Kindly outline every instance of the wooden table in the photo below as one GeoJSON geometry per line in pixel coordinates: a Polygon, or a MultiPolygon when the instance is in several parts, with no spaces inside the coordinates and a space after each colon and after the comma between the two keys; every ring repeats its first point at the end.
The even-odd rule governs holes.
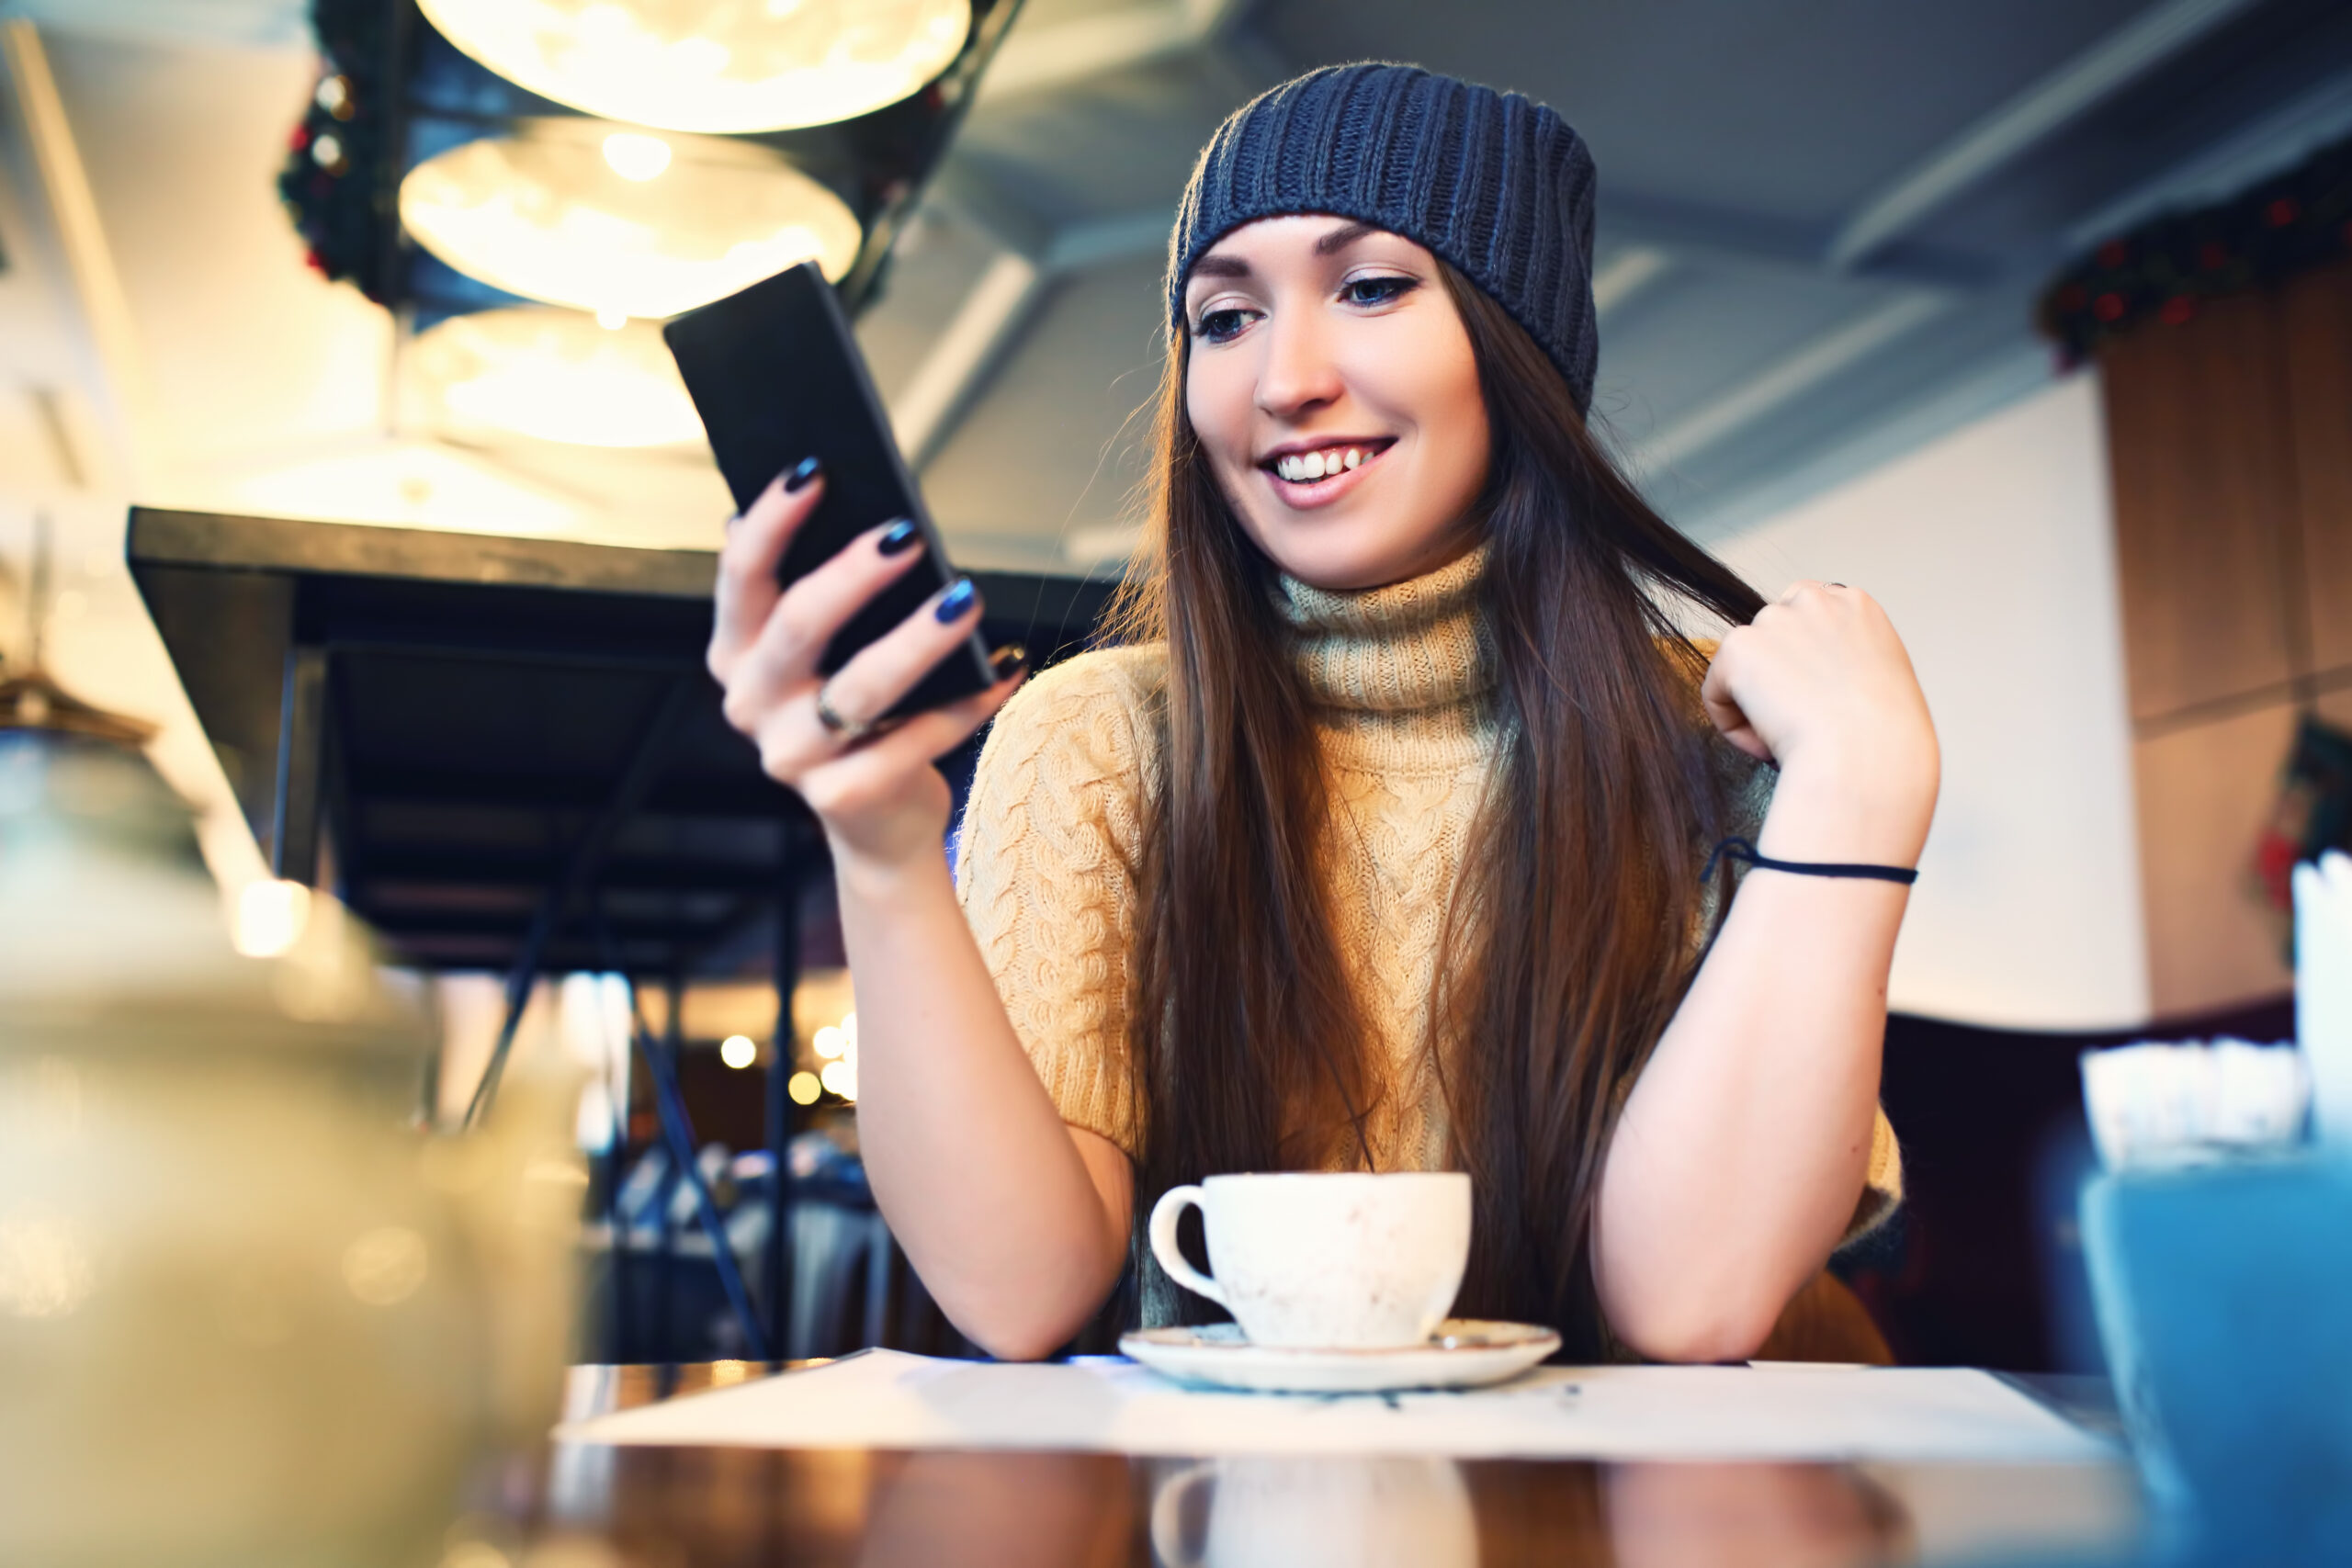
{"type": "MultiPolygon", "coordinates": [[[[2041,1555],[2073,1561],[2129,1548],[2142,1521],[2135,1483],[2128,1465],[1632,1464],[1382,1459],[1140,1460],[1096,1453],[742,1450],[560,1445],[493,1479],[460,1535],[452,1568],[492,1568],[494,1558],[463,1547],[466,1529],[516,1568],[705,1568],[760,1564],[857,1564],[868,1568],[1083,1568],[1132,1563],[1412,1564],[1417,1568],[1709,1563],[1784,1568],[2041,1555]]],[[[582,1367],[573,1371],[568,1414],[574,1419],[761,1376],[756,1364],[723,1362],[682,1368],[582,1367]]]]}

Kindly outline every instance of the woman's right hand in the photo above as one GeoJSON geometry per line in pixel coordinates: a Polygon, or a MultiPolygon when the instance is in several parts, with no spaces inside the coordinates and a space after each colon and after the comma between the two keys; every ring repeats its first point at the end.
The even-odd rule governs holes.
{"type": "Polygon", "coordinates": [[[720,555],[708,667],[724,690],[723,712],[730,725],[755,742],[764,772],[801,795],[823,824],[838,858],[845,854],[881,871],[939,856],[952,799],[948,786],[932,762],[984,725],[1020,683],[1017,660],[998,660],[1001,679],[984,692],[853,739],[826,726],[818,714],[820,688],[835,715],[854,726],[881,716],[971,634],[981,610],[978,593],[960,579],[827,679],[818,662],[838,629],[920,557],[921,535],[908,523],[876,526],[786,590],[777,588],[777,562],[823,492],[822,472],[811,458],[775,482],[732,524],[720,555]]]}

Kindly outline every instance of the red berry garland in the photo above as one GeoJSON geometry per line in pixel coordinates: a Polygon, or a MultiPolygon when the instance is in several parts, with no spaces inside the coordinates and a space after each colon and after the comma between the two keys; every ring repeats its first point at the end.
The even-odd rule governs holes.
{"type": "Polygon", "coordinates": [[[2036,309],[2037,326],[2070,365],[2087,360],[2102,344],[2149,321],[2176,326],[2194,319],[2202,301],[2273,284],[2352,255],[2352,139],[2346,139],[2228,201],[2204,209],[2162,216],[2103,243],[2046,287],[2036,309]]]}

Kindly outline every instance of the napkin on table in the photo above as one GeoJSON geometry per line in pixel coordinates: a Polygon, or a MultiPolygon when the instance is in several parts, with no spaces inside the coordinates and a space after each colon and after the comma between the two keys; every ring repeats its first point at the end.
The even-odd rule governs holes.
{"type": "Polygon", "coordinates": [[[2315,1129],[2322,1140],[2352,1144],[2352,857],[2330,850],[2315,863],[2297,865],[2292,877],[2296,923],[2297,1036],[2311,1076],[2315,1129]]]}

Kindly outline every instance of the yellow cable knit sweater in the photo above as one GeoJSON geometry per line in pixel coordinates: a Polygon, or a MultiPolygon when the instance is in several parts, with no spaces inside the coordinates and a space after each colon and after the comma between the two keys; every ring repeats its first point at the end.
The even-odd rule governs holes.
{"type": "MultiPolygon", "coordinates": [[[[1285,578],[1283,590],[1336,800],[1332,905],[1338,937],[1379,1033],[1374,1062],[1383,1089],[1370,1130],[1377,1169],[1442,1168],[1449,1163],[1443,1106],[1423,1042],[1442,923],[1498,749],[1494,649],[1475,599],[1483,550],[1416,580],[1362,592],[1328,592],[1285,578]]],[[[1125,1013],[1143,801],[1159,779],[1154,712],[1166,681],[1165,650],[1157,645],[1091,651],[1039,674],[1001,713],[983,749],[959,839],[956,880],[967,917],[1018,1034],[1063,1119],[1136,1154],[1141,1113],[1127,1087],[1125,1013]]],[[[1900,1153],[1882,1114],[1854,1233],[1876,1224],[1901,1198],[1900,1153]]],[[[1346,1164],[1352,1141],[1331,1160],[1346,1164]]]]}

